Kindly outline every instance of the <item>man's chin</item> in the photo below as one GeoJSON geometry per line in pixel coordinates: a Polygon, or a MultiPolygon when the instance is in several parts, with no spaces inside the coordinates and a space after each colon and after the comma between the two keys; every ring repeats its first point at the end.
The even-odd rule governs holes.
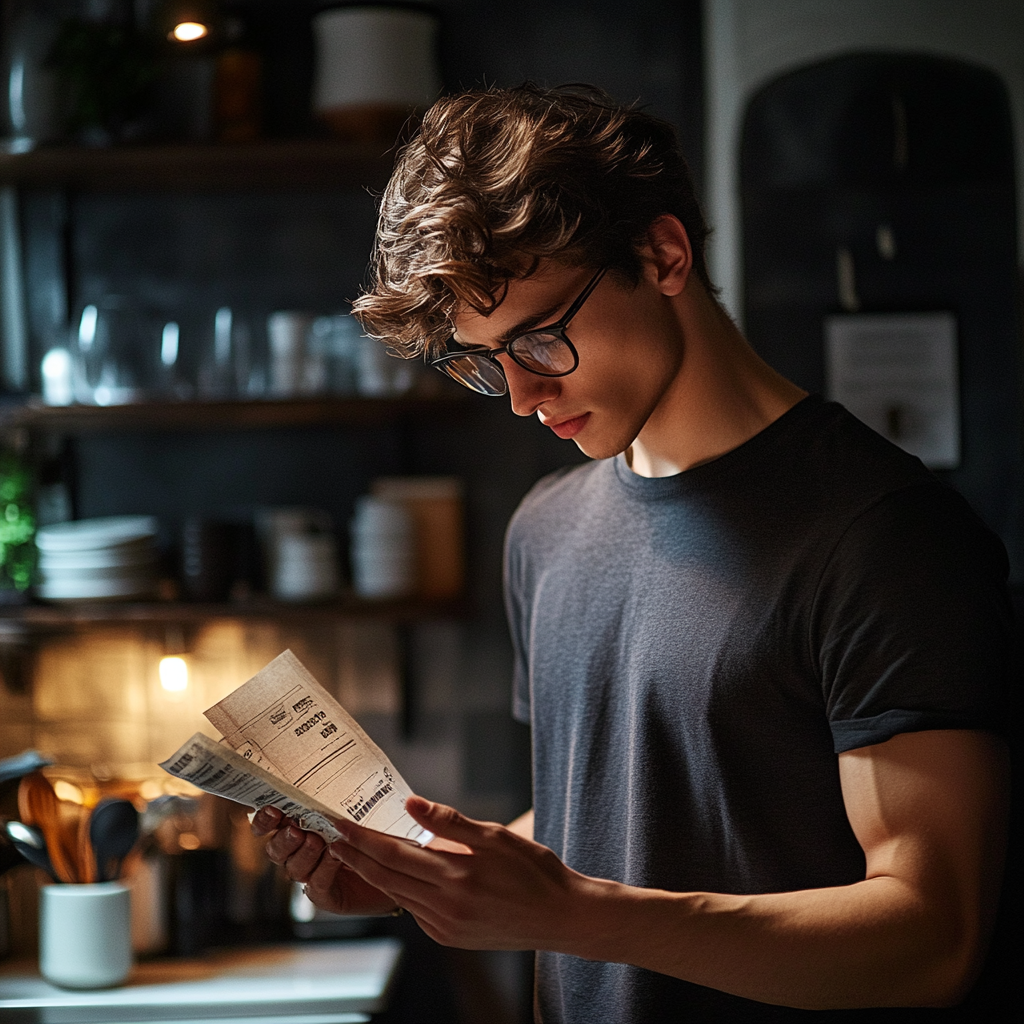
{"type": "Polygon", "coordinates": [[[620,444],[604,439],[581,437],[577,436],[572,440],[583,454],[594,460],[602,460],[615,457],[628,449],[630,443],[620,444]]]}

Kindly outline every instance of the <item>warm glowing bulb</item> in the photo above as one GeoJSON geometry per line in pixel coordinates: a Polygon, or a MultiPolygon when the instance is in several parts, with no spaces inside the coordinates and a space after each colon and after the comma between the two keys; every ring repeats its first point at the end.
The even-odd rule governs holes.
{"type": "Polygon", "coordinates": [[[163,689],[170,692],[183,692],[188,686],[188,666],[183,658],[176,656],[162,657],[159,666],[159,677],[163,689]]]}
{"type": "Polygon", "coordinates": [[[196,22],[182,22],[174,26],[171,35],[175,40],[183,42],[191,42],[205,37],[208,33],[208,29],[206,25],[196,22]]]}

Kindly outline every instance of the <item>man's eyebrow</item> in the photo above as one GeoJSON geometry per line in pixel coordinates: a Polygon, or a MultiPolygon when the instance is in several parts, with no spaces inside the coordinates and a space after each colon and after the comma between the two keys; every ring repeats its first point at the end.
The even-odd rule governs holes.
{"type": "Polygon", "coordinates": [[[529,315],[519,321],[504,332],[496,339],[499,345],[505,345],[519,335],[526,333],[535,328],[550,323],[552,318],[565,304],[564,299],[545,309],[529,315]]]}
{"type": "Polygon", "coordinates": [[[459,340],[454,332],[451,338],[456,344],[466,348],[496,348],[504,346],[516,337],[537,327],[550,323],[552,318],[564,305],[564,300],[560,300],[547,308],[524,317],[496,338],[493,345],[476,346],[467,344],[459,340]]]}

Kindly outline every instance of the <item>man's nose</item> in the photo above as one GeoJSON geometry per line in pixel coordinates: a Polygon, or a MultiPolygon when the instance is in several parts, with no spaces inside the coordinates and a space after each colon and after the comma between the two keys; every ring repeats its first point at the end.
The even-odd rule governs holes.
{"type": "Polygon", "coordinates": [[[517,415],[525,417],[533,415],[542,404],[557,395],[560,388],[560,379],[541,376],[527,371],[506,355],[498,356],[505,374],[512,410],[517,415]]]}

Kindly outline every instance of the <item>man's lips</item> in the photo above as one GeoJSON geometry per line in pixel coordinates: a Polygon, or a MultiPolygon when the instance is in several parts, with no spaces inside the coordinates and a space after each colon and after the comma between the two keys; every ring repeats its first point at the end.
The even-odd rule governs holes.
{"type": "Polygon", "coordinates": [[[589,419],[590,413],[583,414],[566,420],[544,423],[551,429],[562,439],[569,439],[576,435],[584,426],[589,419]]]}

